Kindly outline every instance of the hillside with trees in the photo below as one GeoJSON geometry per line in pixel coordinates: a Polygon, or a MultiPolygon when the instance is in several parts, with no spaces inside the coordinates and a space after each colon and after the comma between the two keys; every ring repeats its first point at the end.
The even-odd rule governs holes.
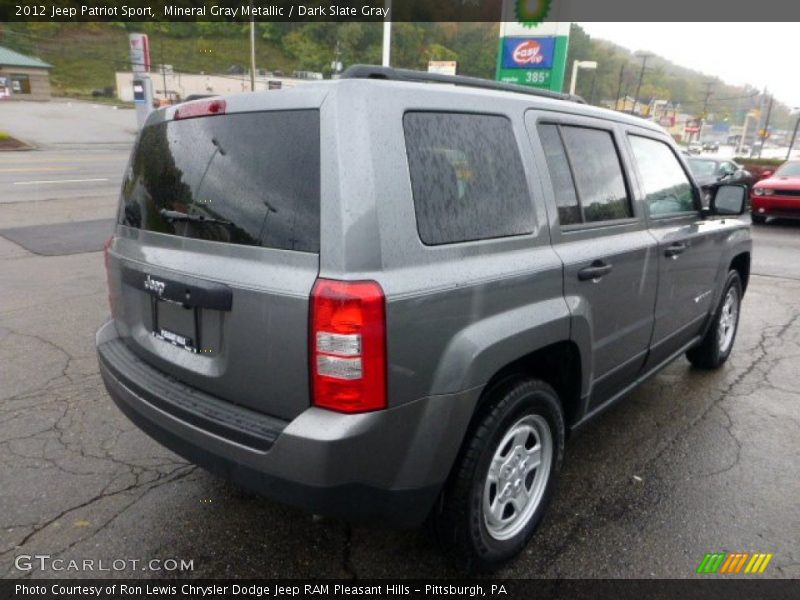
{"type": "MultiPolygon", "coordinates": [[[[249,64],[249,24],[216,22],[157,22],[153,23],[32,23],[0,24],[0,44],[27,54],[35,55],[54,65],[52,76],[54,92],[61,95],[86,96],[92,91],[114,85],[114,72],[129,69],[127,31],[144,31],[150,35],[152,64],[171,64],[176,71],[190,73],[225,73],[249,64]]],[[[357,63],[380,63],[382,23],[257,23],[257,66],[261,69],[290,73],[295,70],[319,71],[329,76],[333,60],[340,60],[345,66],[357,63]]],[[[394,23],[392,61],[395,66],[424,69],[430,59],[458,61],[460,74],[493,79],[498,45],[498,23],[394,23]]],[[[747,111],[758,106],[760,90],[747,86],[731,86],[714,77],[654,56],[649,59],[638,98],[642,102],[659,99],[678,104],[682,112],[700,116],[704,108],[710,119],[739,124],[747,111]]],[[[576,59],[598,61],[598,71],[582,73],[576,89],[586,100],[596,104],[612,101],[619,96],[634,95],[639,80],[641,60],[629,51],[608,41],[592,38],[578,25],[572,24],[568,64],[576,59]]],[[[779,128],[789,127],[790,118],[787,106],[775,102],[772,124],[779,128]]]]}

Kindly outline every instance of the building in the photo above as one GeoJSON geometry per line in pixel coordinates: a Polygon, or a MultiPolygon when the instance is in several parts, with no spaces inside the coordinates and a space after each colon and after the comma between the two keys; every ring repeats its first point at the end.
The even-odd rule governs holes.
{"type": "Polygon", "coordinates": [[[51,65],[36,58],[27,56],[4,47],[0,46],[0,100],[27,100],[46,101],[51,99],[50,81],[49,80],[51,65]]]}
{"type": "Polygon", "coordinates": [[[643,105],[641,102],[637,102],[632,96],[626,96],[604,103],[609,108],[621,112],[642,115],[643,105]]]}
{"type": "MultiPolygon", "coordinates": [[[[191,74],[175,72],[170,65],[156,65],[148,75],[152,82],[154,98],[158,100],[181,101],[192,96],[221,95],[249,92],[251,84],[249,73],[233,74],[191,74]]],[[[322,74],[307,72],[295,72],[293,77],[267,73],[256,75],[255,91],[262,91],[292,87],[321,79],[322,74]]],[[[133,72],[116,72],[117,97],[124,101],[133,102],[133,72]]]]}

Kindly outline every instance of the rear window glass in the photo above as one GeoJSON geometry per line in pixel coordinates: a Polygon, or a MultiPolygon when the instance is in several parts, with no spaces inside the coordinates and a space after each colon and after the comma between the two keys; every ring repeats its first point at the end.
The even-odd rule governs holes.
{"type": "Polygon", "coordinates": [[[534,223],[533,210],[522,163],[511,124],[505,117],[492,115],[412,112],[404,116],[405,139],[419,236],[425,244],[434,245],[526,234],[533,231],[534,223]]]}
{"type": "Polygon", "coordinates": [[[212,241],[319,253],[320,203],[320,148],[319,113],[316,109],[234,114],[166,122],[145,128],[142,132],[129,169],[123,183],[120,222],[125,225],[150,231],[212,241]]]}

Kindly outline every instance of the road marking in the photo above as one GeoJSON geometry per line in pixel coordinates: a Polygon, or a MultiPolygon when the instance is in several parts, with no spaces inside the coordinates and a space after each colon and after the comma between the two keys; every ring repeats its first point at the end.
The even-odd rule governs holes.
{"type": "Polygon", "coordinates": [[[109,181],[109,178],[89,178],[85,179],[72,179],[50,180],[32,181],[14,182],[13,185],[23,185],[46,184],[71,183],[94,182],[109,181]]]}
{"type": "Polygon", "coordinates": [[[78,158],[54,158],[3,160],[3,164],[29,164],[52,163],[94,162],[123,161],[129,157],[129,153],[112,156],[78,158]]]}
{"type": "Polygon", "coordinates": [[[10,173],[33,172],[60,171],[76,170],[72,167],[17,167],[15,168],[0,168],[0,173],[10,173]]]}

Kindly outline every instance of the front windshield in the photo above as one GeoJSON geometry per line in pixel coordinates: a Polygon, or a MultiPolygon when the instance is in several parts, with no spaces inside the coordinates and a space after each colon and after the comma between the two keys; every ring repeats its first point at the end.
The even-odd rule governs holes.
{"type": "Polygon", "coordinates": [[[783,165],[775,172],[774,177],[800,177],[800,162],[790,162],[783,165]]]}
{"type": "Polygon", "coordinates": [[[700,177],[714,176],[716,169],[716,162],[711,160],[689,159],[689,166],[695,176],[700,177]]]}

